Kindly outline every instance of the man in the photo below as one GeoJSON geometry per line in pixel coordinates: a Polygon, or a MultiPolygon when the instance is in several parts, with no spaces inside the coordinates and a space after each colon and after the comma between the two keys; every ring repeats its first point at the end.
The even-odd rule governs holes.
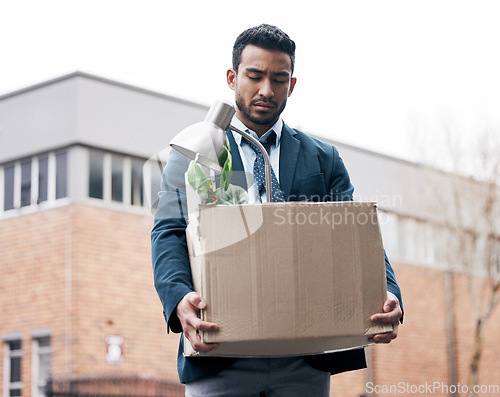
{"type": "MultiPolygon", "coordinates": [[[[281,29],[268,25],[261,25],[245,31],[238,37],[233,48],[233,68],[227,71],[227,85],[235,91],[236,113],[232,123],[236,127],[247,131],[264,142],[271,136],[269,152],[275,178],[279,183],[279,197],[285,200],[310,200],[333,201],[352,200],[353,189],[346,169],[335,148],[288,127],[280,117],[297,81],[293,75],[295,55],[295,44],[281,29]]],[[[366,367],[363,349],[312,356],[265,359],[261,358],[247,358],[243,359],[202,357],[190,358],[182,357],[183,345],[181,337],[178,362],[180,382],[186,383],[186,396],[329,396],[330,374],[366,367]]],[[[155,285],[164,307],[164,313],[170,330],[184,333],[196,351],[207,352],[217,349],[219,345],[203,343],[198,334],[199,330],[216,331],[219,325],[199,320],[198,312],[207,305],[193,289],[185,238],[185,207],[184,172],[187,167],[187,160],[173,152],[165,169],[159,205],[152,234],[152,245],[155,285]]],[[[399,320],[402,316],[401,295],[391,267],[386,257],[388,296],[383,309],[384,313],[374,315],[371,320],[393,323],[393,332],[374,336],[371,342],[388,343],[397,336],[399,320]]],[[[241,136],[228,131],[234,170],[252,173],[257,155],[241,136]]],[[[266,192],[254,187],[249,197],[252,202],[266,201],[266,192]]]]}

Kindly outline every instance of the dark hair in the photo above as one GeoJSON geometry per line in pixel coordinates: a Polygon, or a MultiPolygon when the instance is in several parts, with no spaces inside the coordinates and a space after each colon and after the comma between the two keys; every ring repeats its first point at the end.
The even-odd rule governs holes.
{"type": "Polygon", "coordinates": [[[288,35],[278,28],[278,27],[266,24],[261,24],[261,25],[247,29],[239,35],[234,43],[232,56],[233,68],[237,73],[241,59],[241,55],[246,45],[254,45],[261,48],[272,50],[279,50],[289,55],[291,59],[291,64],[292,72],[293,74],[295,59],[295,43],[288,35]]]}

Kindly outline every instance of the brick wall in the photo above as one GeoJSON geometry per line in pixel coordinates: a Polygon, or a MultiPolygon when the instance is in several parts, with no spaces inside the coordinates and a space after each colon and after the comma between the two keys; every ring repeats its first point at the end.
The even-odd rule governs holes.
{"type": "MultiPolygon", "coordinates": [[[[67,229],[67,218],[68,208],[58,210],[46,211],[0,221],[0,250],[1,254],[0,281],[0,335],[13,332],[21,334],[23,354],[22,363],[22,378],[25,393],[31,391],[31,332],[43,328],[51,328],[55,353],[53,363],[54,372],[65,371],[65,364],[67,360],[65,332],[66,325],[65,321],[67,309],[65,305],[65,246],[64,242],[67,229]]],[[[2,366],[4,360],[0,360],[2,366]]]]}
{"type": "MultiPolygon", "coordinates": [[[[452,390],[451,386],[468,385],[469,361],[472,353],[473,339],[473,327],[471,303],[465,277],[459,274],[453,276],[453,309],[455,320],[455,329],[456,379],[454,385],[449,378],[449,365],[447,353],[448,343],[446,327],[447,309],[445,295],[445,276],[444,272],[421,267],[393,264],[403,295],[405,313],[404,324],[400,326],[398,339],[387,345],[374,345],[369,347],[371,354],[371,379],[366,370],[332,376],[332,395],[338,397],[348,397],[363,396],[369,388],[364,385],[369,381],[373,391],[378,390],[377,396],[401,396],[419,395],[448,396],[452,390]],[[432,394],[423,388],[431,386],[432,394]],[[414,391],[419,386],[424,392],[414,391]]],[[[497,385],[497,389],[480,396],[500,396],[500,338],[498,332],[500,325],[500,307],[490,319],[484,341],[484,348],[479,380],[479,386],[497,385]]],[[[467,396],[464,392],[456,396],[467,396]]]]}
{"type": "MultiPolygon", "coordinates": [[[[176,363],[178,335],[167,335],[161,305],[154,289],[150,252],[150,234],[153,217],[97,205],[73,204],[67,206],[0,220],[0,335],[17,332],[23,336],[23,396],[31,396],[31,332],[50,327],[52,339],[53,357],[52,369],[54,377],[64,378],[71,377],[80,378],[128,376],[177,382],[176,363]],[[106,337],[112,335],[123,337],[123,362],[115,365],[106,362],[106,337]]],[[[396,275],[403,292],[405,317],[398,339],[389,345],[370,346],[371,369],[332,376],[332,395],[346,397],[360,396],[366,394],[366,381],[378,386],[403,385],[416,386],[437,382],[449,385],[448,373],[445,290],[445,276],[443,272],[426,268],[394,264],[396,275]]],[[[473,327],[470,301],[464,277],[455,275],[454,280],[454,303],[457,383],[468,384],[468,363],[472,350],[473,327]]],[[[497,331],[500,325],[500,310],[496,310],[488,325],[480,379],[480,385],[499,384],[500,364],[500,340],[497,331]]],[[[372,395],[412,395],[385,392],[372,395]]],[[[0,360],[1,373],[4,360],[0,360]]]]}
{"type": "MultiPolygon", "coordinates": [[[[168,379],[178,383],[176,364],[178,335],[167,335],[161,305],[154,289],[150,253],[151,216],[133,214],[98,206],[74,204],[55,209],[41,211],[0,221],[0,250],[1,254],[0,285],[0,336],[14,332],[22,334],[23,350],[22,375],[24,397],[31,395],[31,332],[41,329],[51,329],[52,371],[54,377],[78,377],[124,375],[136,375],[142,377],[168,379]],[[123,362],[113,365],[106,361],[106,337],[112,335],[123,337],[123,362]]],[[[0,360],[0,368],[3,374],[3,360],[0,360]]]]}

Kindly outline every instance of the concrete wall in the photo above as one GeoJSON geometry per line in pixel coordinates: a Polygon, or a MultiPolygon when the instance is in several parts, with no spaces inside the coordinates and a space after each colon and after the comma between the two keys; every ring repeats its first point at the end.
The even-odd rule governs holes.
{"type": "Polygon", "coordinates": [[[147,158],[167,146],[173,136],[187,126],[204,119],[209,107],[81,73],[74,73],[67,76],[0,97],[0,163],[24,157],[63,146],[80,143],[147,158]]]}

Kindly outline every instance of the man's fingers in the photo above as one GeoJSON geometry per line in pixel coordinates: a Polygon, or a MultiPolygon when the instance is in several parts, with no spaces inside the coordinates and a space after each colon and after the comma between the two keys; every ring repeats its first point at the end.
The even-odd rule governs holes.
{"type": "Polygon", "coordinates": [[[203,343],[199,335],[198,331],[218,331],[219,327],[217,324],[201,320],[198,315],[200,309],[204,309],[206,305],[205,301],[195,292],[191,292],[186,294],[177,307],[177,315],[180,321],[184,333],[191,345],[196,351],[203,352],[209,352],[219,347],[219,344],[211,344],[203,343]]]}
{"type": "Polygon", "coordinates": [[[397,297],[393,294],[391,292],[387,291],[387,298],[385,302],[384,301],[383,311],[387,313],[390,312],[399,306],[399,301],[397,297]]]}
{"type": "Polygon", "coordinates": [[[395,309],[397,307],[398,303],[396,300],[392,299],[387,299],[384,304],[383,311],[386,313],[388,313],[395,309]]]}
{"type": "Polygon", "coordinates": [[[400,308],[396,307],[391,311],[387,313],[378,313],[371,316],[370,320],[374,322],[394,323],[398,322],[401,316],[402,316],[402,312],[400,308]]]}
{"type": "Polygon", "coordinates": [[[186,319],[186,323],[197,331],[215,331],[219,330],[219,326],[217,324],[209,322],[203,321],[197,317],[188,317],[190,318],[186,319]]]}
{"type": "Polygon", "coordinates": [[[188,294],[187,293],[186,297],[189,303],[194,307],[198,309],[204,309],[206,306],[206,304],[204,300],[200,297],[198,293],[194,292],[192,292],[188,294]]]}
{"type": "Polygon", "coordinates": [[[390,343],[392,340],[397,338],[398,334],[398,327],[396,324],[393,329],[393,331],[387,333],[374,335],[374,336],[368,339],[368,342],[373,343],[390,343]]]}
{"type": "Polygon", "coordinates": [[[402,316],[402,312],[400,307],[398,298],[393,294],[387,291],[387,298],[383,306],[383,313],[377,313],[370,317],[371,321],[378,322],[396,323],[402,316]]]}
{"type": "Polygon", "coordinates": [[[199,335],[195,330],[191,329],[189,332],[185,332],[185,334],[191,345],[196,351],[201,352],[209,352],[214,350],[218,348],[219,344],[212,343],[210,344],[203,343],[199,335]]]}
{"type": "Polygon", "coordinates": [[[217,349],[219,346],[219,344],[212,343],[208,344],[201,342],[201,339],[200,342],[196,343],[191,343],[192,346],[194,350],[195,350],[198,352],[204,352],[202,353],[210,352],[217,349]]]}

